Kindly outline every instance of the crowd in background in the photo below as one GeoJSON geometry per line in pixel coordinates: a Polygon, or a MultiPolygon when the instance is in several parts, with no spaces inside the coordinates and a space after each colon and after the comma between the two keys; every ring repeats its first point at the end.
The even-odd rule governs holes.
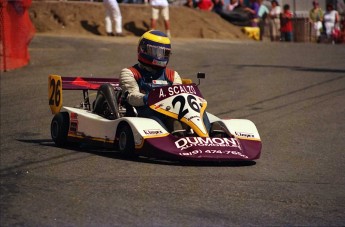
{"type": "Polygon", "coordinates": [[[309,21],[312,26],[313,35],[317,42],[321,42],[325,40],[329,40],[334,43],[335,42],[343,42],[345,38],[345,32],[344,34],[345,26],[345,1],[339,1],[338,6],[339,12],[334,9],[334,5],[330,3],[327,4],[325,10],[322,9],[317,1],[313,1],[313,7],[310,11],[309,17],[309,21]]]}
{"type": "MultiPolygon", "coordinates": [[[[269,27],[269,36],[271,41],[285,41],[290,42],[294,40],[294,31],[293,24],[295,16],[291,10],[289,4],[285,4],[280,6],[278,0],[263,1],[265,0],[251,0],[246,5],[243,0],[230,0],[228,5],[224,5],[224,0],[187,0],[185,6],[202,10],[214,11],[229,21],[237,25],[259,27],[260,31],[260,40],[262,40],[265,33],[265,27],[269,27]]],[[[325,11],[321,8],[318,1],[313,1],[309,14],[308,23],[310,24],[312,33],[311,32],[312,39],[318,42],[327,42],[338,43],[345,42],[345,1],[341,0],[335,5],[327,2],[325,11]]]]}
{"type": "MultiPolygon", "coordinates": [[[[241,26],[258,27],[260,32],[260,40],[263,40],[263,35],[269,36],[271,41],[285,41],[290,42],[294,40],[294,20],[296,18],[288,3],[281,6],[277,0],[251,0],[247,1],[241,0],[228,0],[228,4],[223,0],[119,0],[117,1],[120,3],[151,4],[152,10],[151,27],[155,29],[155,24],[158,17],[158,9],[164,8],[162,15],[165,22],[166,32],[170,34],[170,27],[168,6],[177,2],[181,5],[181,1],[184,6],[198,10],[211,11],[218,14],[224,19],[235,25],[241,26]]],[[[311,29],[310,37],[317,42],[345,43],[345,0],[339,0],[336,5],[328,3],[325,10],[321,8],[318,1],[313,1],[311,8],[309,12],[308,25],[311,29]]],[[[103,2],[116,1],[117,0],[105,0],[103,2]]],[[[110,27],[108,18],[107,26],[110,27]]],[[[118,28],[116,34],[120,34],[118,28]]],[[[113,18],[115,24],[115,15],[113,18]]],[[[119,18],[118,12],[116,17],[119,18]]]]}

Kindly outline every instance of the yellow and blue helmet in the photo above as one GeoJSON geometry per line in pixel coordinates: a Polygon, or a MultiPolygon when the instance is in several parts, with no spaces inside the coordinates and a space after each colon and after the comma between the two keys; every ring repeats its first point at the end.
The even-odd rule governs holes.
{"type": "Polygon", "coordinates": [[[170,40],[166,34],[160,31],[156,30],[150,30],[142,35],[139,40],[138,49],[138,61],[146,65],[157,67],[165,68],[168,64],[171,53],[171,44],[170,40]]]}

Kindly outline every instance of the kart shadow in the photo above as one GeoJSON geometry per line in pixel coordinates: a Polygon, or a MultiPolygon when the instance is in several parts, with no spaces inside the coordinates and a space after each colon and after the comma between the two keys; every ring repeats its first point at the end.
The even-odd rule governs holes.
{"type": "Polygon", "coordinates": [[[161,159],[142,157],[138,157],[139,160],[140,158],[140,162],[163,165],[185,166],[198,167],[238,167],[251,166],[256,164],[256,162],[254,161],[221,161],[223,162],[217,161],[219,162],[213,161],[202,161],[182,160],[173,160],[165,159],[167,160],[161,159]]]}
{"type": "MultiPolygon", "coordinates": [[[[143,156],[130,157],[126,156],[119,152],[109,149],[103,149],[95,146],[91,146],[88,144],[70,144],[61,149],[66,149],[71,151],[82,152],[109,158],[134,162],[142,163],[146,163],[160,165],[186,166],[211,167],[239,167],[252,166],[257,163],[254,161],[224,161],[220,162],[214,161],[204,161],[182,160],[178,160],[170,158],[149,157],[143,156]]],[[[56,147],[53,141],[49,139],[31,139],[25,140],[21,139],[17,139],[17,141],[25,143],[37,144],[41,146],[56,147]]]]}
{"type": "Polygon", "coordinates": [[[133,162],[144,163],[159,165],[183,166],[189,166],[208,167],[212,166],[213,167],[238,167],[251,166],[257,163],[254,161],[224,161],[220,162],[210,161],[201,161],[183,160],[179,160],[171,158],[163,157],[165,158],[155,157],[140,156],[130,157],[126,156],[121,153],[117,151],[111,150],[101,150],[96,147],[93,148],[88,146],[88,148],[84,148],[80,147],[76,149],[75,148],[72,150],[77,150],[82,152],[86,152],[92,154],[102,156],[102,157],[113,158],[120,160],[124,160],[133,162]]]}

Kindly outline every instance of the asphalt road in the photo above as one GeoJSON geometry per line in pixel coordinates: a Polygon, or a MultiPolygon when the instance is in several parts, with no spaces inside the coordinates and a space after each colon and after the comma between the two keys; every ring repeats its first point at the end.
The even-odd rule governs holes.
{"type": "MultiPolygon", "coordinates": [[[[205,72],[207,76],[199,87],[208,101],[208,111],[222,117],[251,119],[256,125],[263,140],[262,158],[249,165],[239,165],[232,163],[174,163],[147,159],[127,160],[115,154],[83,147],[79,149],[62,149],[55,147],[50,138],[50,122],[52,118],[48,105],[47,78],[49,74],[59,74],[65,76],[117,76],[122,68],[136,63],[136,38],[109,38],[89,39],[78,37],[56,37],[39,35],[35,37],[30,46],[31,62],[27,67],[1,74],[1,199],[0,226],[247,226],[251,225],[270,226],[345,226],[345,46],[335,45],[240,42],[200,40],[173,40],[173,53],[170,65],[184,77],[195,79],[197,71],[205,72]]],[[[80,103],[81,93],[66,92],[64,100],[67,106],[80,103]]]]}

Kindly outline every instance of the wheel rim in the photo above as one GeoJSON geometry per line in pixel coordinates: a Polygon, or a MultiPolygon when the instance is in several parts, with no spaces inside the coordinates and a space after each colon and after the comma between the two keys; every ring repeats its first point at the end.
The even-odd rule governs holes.
{"type": "Polygon", "coordinates": [[[120,134],[119,141],[119,148],[121,151],[125,150],[127,143],[127,136],[125,132],[121,132],[120,134]]]}
{"type": "Polygon", "coordinates": [[[57,138],[59,131],[58,123],[55,121],[52,122],[51,132],[52,138],[55,139],[57,138]]]}

